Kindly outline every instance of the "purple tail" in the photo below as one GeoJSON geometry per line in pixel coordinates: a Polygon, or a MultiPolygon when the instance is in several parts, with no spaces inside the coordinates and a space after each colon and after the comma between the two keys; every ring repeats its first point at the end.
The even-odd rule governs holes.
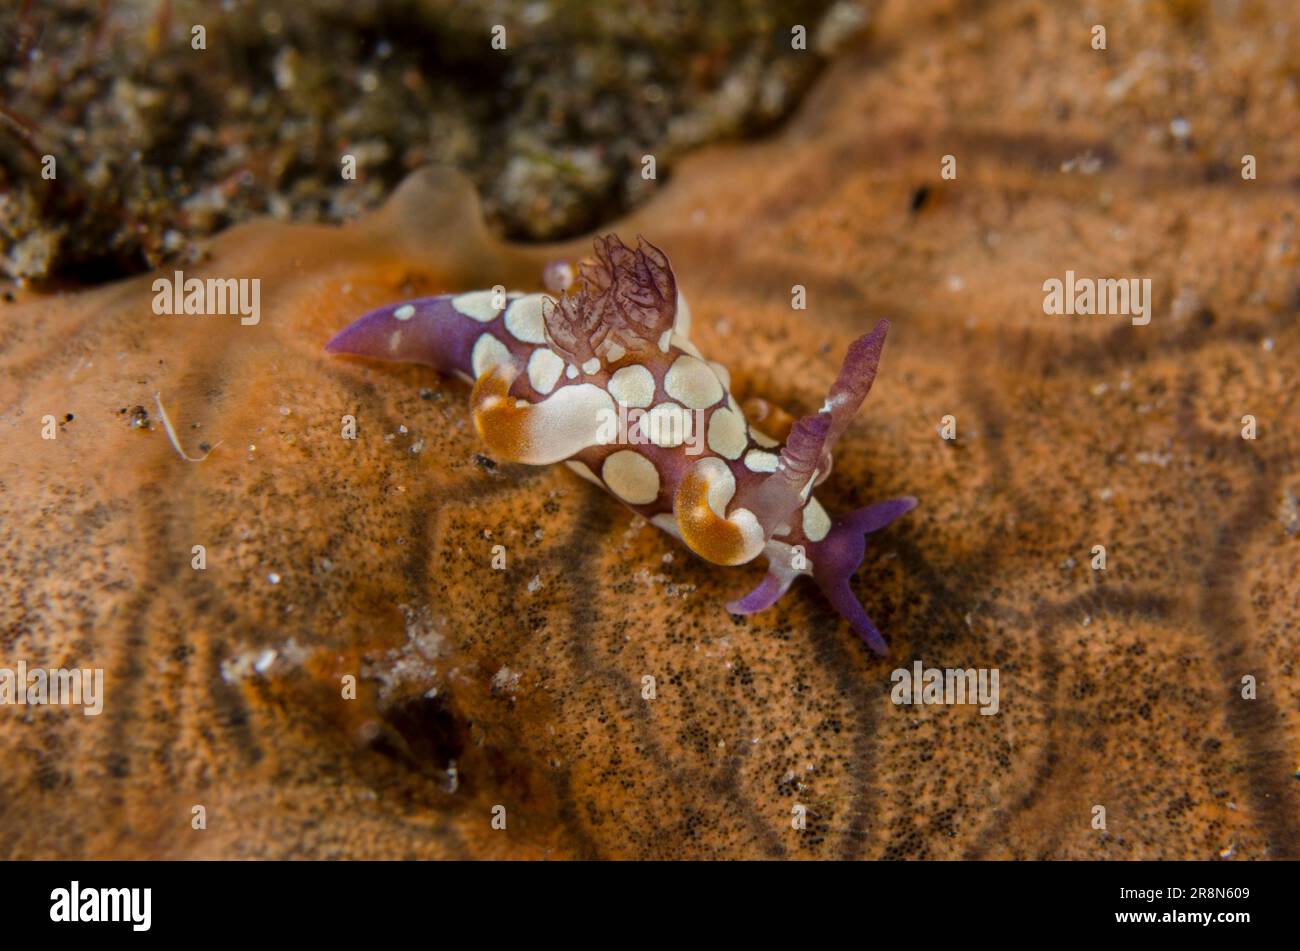
{"type": "Polygon", "coordinates": [[[328,352],[427,365],[445,373],[459,372],[470,376],[473,344],[484,329],[483,323],[461,313],[452,306],[450,296],[437,296],[401,302],[371,311],[351,323],[332,338],[324,347],[328,352]]]}
{"type": "Polygon", "coordinates": [[[850,622],[853,628],[874,652],[882,656],[888,654],[888,646],[852,591],[850,582],[865,553],[866,535],[884,527],[916,506],[918,501],[913,497],[906,496],[876,503],[834,520],[831,530],[824,539],[811,545],[809,549],[813,578],[838,612],[850,622]]]}

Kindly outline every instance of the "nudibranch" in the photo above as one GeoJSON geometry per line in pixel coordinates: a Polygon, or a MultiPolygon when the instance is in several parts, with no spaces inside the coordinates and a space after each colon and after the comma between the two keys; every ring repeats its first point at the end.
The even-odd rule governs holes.
{"type": "Polygon", "coordinates": [[[424,364],[472,384],[471,409],[477,431],[494,456],[535,466],[563,462],[712,564],[735,566],[765,555],[769,571],[753,591],[725,606],[734,614],[750,614],[771,607],[800,575],[810,575],[873,652],[887,654],[886,643],[853,593],[849,583],[865,552],[865,535],[882,528],[917,505],[912,496],[885,500],[833,520],[812,491],[831,471],[831,450],[872,387],[889,323],[883,320],[852,344],[822,409],[793,423],[783,443],[752,425],[731,394],[728,370],[704,357],[690,341],[690,316],[665,253],[641,238],[635,251],[612,235],[595,240],[595,257],[574,268],[557,261],[545,270],[546,293],[505,292],[503,288],[421,298],[368,312],[337,334],[325,347],[333,353],[424,364]]]}

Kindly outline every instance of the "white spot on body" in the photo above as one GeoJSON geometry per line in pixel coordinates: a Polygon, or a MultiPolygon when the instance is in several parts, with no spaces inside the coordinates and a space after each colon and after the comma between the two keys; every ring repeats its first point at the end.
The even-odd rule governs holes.
{"type": "Polygon", "coordinates": [[[693,416],[676,403],[659,403],[641,418],[638,424],[639,428],[653,444],[665,448],[672,448],[681,445],[693,436],[693,416]]]}
{"type": "Polygon", "coordinates": [[[744,463],[750,471],[768,473],[775,472],[779,462],[779,458],[776,454],[757,449],[746,452],[744,463]]]}
{"type": "Polygon", "coordinates": [[[393,315],[397,321],[405,321],[409,320],[414,316],[415,312],[414,306],[410,304],[406,304],[396,309],[393,313],[393,315]]]}
{"type": "Polygon", "coordinates": [[[823,507],[815,498],[811,498],[803,510],[802,520],[804,533],[811,542],[818,542],[824,539],[831,529],[831,520],[823,507]]]}
{"type": "Polygon", "coordinates": [[[665,392],[691,409],[701,409],[713,405],[723,398],[724,392],[721,383],[708,365],[704,361],[689,355],[681,355],[672,365],[665,376],[664,383],[665,392]]]}
{"type": "Polygon", "coordinates": [[[707,435],[709,449],[729,459],[738,459],[747,445],[745,422],[741,416],[726,408],[720,408],[711,413],[707,435]]]}
{"type": "Polygon", "coordinates": [[[602,488],[606,488],[600,480],[585,463],[577,460],[569,460],[564,463],[569,469],[588,481],[602,488]]]}
{"type": "Polygon", "coordinates": [[[772,448],[778,446],[779,441],[751,426],[749,431],[750,435],[757,444],[765,448],[772,448]]]}
{"type": "Polygon", "coordinates": [[[673,515],[669,513],[662,513],[654,515],[650,520],[654,526],[680,540],[682,536],[679,528],[673,515]]]}
{"type": "Polygon", "coordinates": [[[655,379],[647,368],[639,364],[634,364],[617,370],[611,377],[607,385],[608,390],[616,401],[631,408],[644,408],[650,406],[655,392],[655,379]]]}
{"type": "Polygon", "coordinates": [[[704,359],[703,355],[688,337],[676,331],[674,331],[671,337],[671,344],[686,353],[700,359],[704,359]]]}
{"type": "Polygon", "coordinates": [[[689,337],[692,325],[692,314],[688,303],[680,288],[677,293],[676,304],[676,312],[674,324],[674,329],[677,334],[683,337],[689,337]]]}
{"type": "Polygon", "coordinates": [[[510,303],[505,315],[505,325],[509,333],[517,339],[525,343],[542,344],[546,342],[542,312],[542,305],[546,297],[541,294],[531,294],[519,298],[510,303]]]}
{"type": "Polygon", "coordinates": [[[549,348],[541,347],[534,351],[530,357],[527,369],[530,384],[538,393],[549,394],[558,381],[564,369],[564,361],[549,348]]]}
{"type": "Polygon", "coordinates": [[[659,474],[653,463],[635,451],[629,450],[620,450],[607,457],[602,468],[602,477],[612,492],[628,504],[648,504],[657,498],[660,486],[659,474]]]}
{"type": "Polygon", "coordinates": [[[768,540],[763,553],[768,561],[769,571],[787,585],[796,577],[802,574],[812,575],[812,563],[805,558],[807,567],[800,569],[793,568],[793,548],[788,544],[774,540],[768,540]]]}
{"type": "Polygon", "coordinates": [[[697,469],[705,479],[708,486],[707,493],[707,501],[710,508],[719,518],[726,519],[726,506],[734,496],[736,488],[734,475],[726,464],[715,458],[707,458],[697,463],[697,469]]]}
{"type": "Polygon", "coordinates": [[[481,322],[487,323],[495,319],[499,315],[499,310],[495,305],[494,301],[496,294],[490,290],[465,293],[454,297],[451,302],[453,308],[458,312],[481,322]]]}
{"type": "Polygon", "coordinates": [[[576,378],[579,374],[578,368],[570,363],[566,368],[565,373],[566,378],[571,380],[576,378]]]}
{"type": "Polygon", "coordinates": [[[471,365],[476,378],[480,377],[497,365],[508,363],[513,359],[508,348],[490,333],[484,333],[479,337],[474,346],[471,355],[471,365]]]}
{"type": "Polygon", "coordinates": [[[388,345],[391,352],[397,352],[401,344],[401,339],[402,335],[400,330],[399,331],[395,331],[389,336],[388,345]]]}
{"type": "Polygon", "coordinates": [[[606,358],[608,362],[612,363],[616,362],[626,355],[626,349],[617,343],[610,343],[606,348],[606,358]]]}
{"type": "Polygon", "coordinates": [[[741,554],[733,563],[742,564],[751,560],[761,553],[765,545],[764,530],[754,514],[750,510],[743,508],[737,508],[731,514],[729,522],[740,529],[742,537],[741,554]]]}
{"type": "Polygon", "coordinates": [[[587,448],[601,444],[605,422],[616,410],[613,402],[604,389],[593,384],[578,384],[560,388],[540,402],[530,404],[522,444],[517,451],[516,461],[532,465],[546,465],[568,459],[587,448]]]}
{"type": "Polygon", "coordinates": [[[583,374],[590,375],[596,374],[600,370],[601,366],[600,360],[596,357],[592,357],[581,366],[583,374]]]}

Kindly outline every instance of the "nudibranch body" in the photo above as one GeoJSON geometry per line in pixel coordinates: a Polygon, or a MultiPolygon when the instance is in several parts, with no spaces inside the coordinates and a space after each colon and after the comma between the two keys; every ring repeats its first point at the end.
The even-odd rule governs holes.
{"type": "Polygon", "coordinates": [[[731,394],[728,370],[704,357],[690,341],[689,313],[665,254],[640,239],[635,252],[612,235],[595,241],[595,259],[579,265],[576,293],[566,293],[575,276],[564,265],[546,269],[551,294],[488,290],[416,299],[369,312],[344,329],[326,345],[330,352],[429,365],[472,384],[471,410],[478,433],[496,457],[539,466],[561,461],[711,563],[736,566],[765,555],[769,572],[751,593],[726,605],[735,614],[755,613],[774,604],[800,574],[810,575],[873,651],[887,653],[885,642],[850,589],[850,581],[864,554],[866,536],[916,506],[911,496],[887,500],[833,520],[812,492],[830,472],[832,448],[872,386],[888,326],[885,320],[853,344],[821,410],[794,423],[783,443],[751,425],[731,394]]]}

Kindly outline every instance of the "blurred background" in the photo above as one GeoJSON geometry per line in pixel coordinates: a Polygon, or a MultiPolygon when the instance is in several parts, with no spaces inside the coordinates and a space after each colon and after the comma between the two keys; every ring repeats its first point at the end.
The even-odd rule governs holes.
{"type": "Polygon", "coordinates": [[[454,165],[474,179],[497,233],[519,240],[552,240],[580,234],[634,206],[649,192],[641,160],[652,153],[659,181],[670,175],[676,158],[700,144],[763,133],[789,113],[831,54],[868,22],[864,5],[823,0],[706,4],[687,2],[594,3],[583,0],[505,0],[480,4],[448,0],[209,0],[8,0],[0,10],[0,269],[10,278],[95,283],[196,257],[194,240],[259,213],[300,221],[344,221],[374,207],[408,171],[429,163],[454,165]],[[40,161],[46,153],[58,157],[58,176],[43,180],[40,161]],[[806,27],[805,50],[792,49],[790,23],[806,27]],[[356,178],[344,179],[339,163],[344,154],[356,157],[356,178]],[[493,28],[504,27],[505,50],[492,48],[493,28]]]}

